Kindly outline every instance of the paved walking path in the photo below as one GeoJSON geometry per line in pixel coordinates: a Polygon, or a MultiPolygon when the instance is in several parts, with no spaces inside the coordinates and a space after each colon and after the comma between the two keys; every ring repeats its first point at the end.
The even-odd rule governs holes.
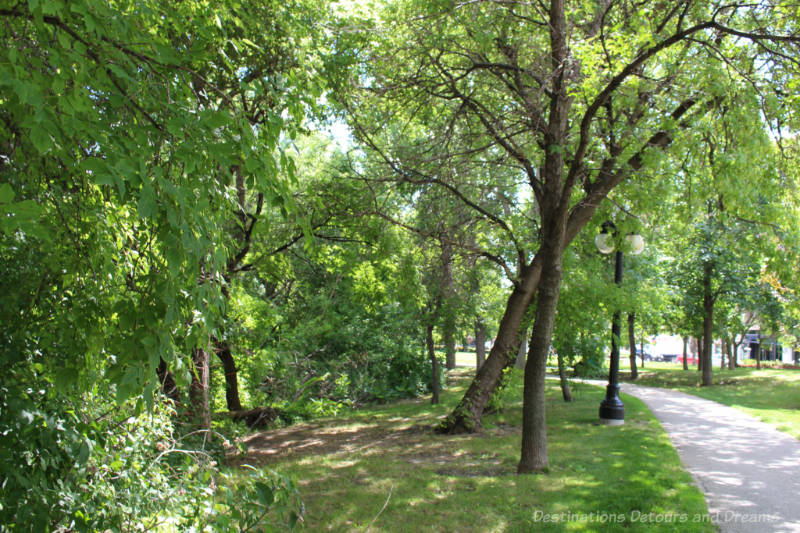
{"type": "Polygon", "coordinates": [[[732,532],[754,533],[759,532],[800,532],[800,441],[736,409],[680,392],[664,389],[640,386],[624,383],[621,387],[622,392],[640,398],[660,421],[678,452],[683,463],[705,494],[711,517],[723,533],[732,532]]]}

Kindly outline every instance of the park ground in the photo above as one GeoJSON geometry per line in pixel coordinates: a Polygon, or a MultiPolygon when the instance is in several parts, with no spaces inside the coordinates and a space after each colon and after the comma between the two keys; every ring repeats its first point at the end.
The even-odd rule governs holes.
{"type": "Polygon", "coordinates": [[[627,424],[621,428],[598,424],[597,411],[604,389],[586,384],[574,384],[575,402],[565,405],[555,382],[547,390],[549,470],[543,474],[519,476],[514,472],[519,458],[522,374],[515,370],[505,392],[503,409],[484,418],[484,430],[476,435],[440,436],[432,430],[438,419],[446,415],[463,393],[474,369],[460,368],[451,372],[442,404],[432,407],[427,399],[410,400],[353,411],[342,416],[250,435],[243,440],[249,451],[233,460],[233,464],[248,464],[291,474],[298,482],[305,507],[304,521],[309,530],[360,531],[603,531],[713,531],[703,495],[693,484],[659,423],[638,399],[626,396],[627,424]]]}
{"type": "MultiPolygon", "coordinates": [[[[581,383],[573,383],[574,403],[563,403],[556,381],[549,383],[547,399],[549,470],[541,475],[519,476],[515,474],[520,442],[521,372],[515,371],[505,393],[501,411],[484,417],[484,430],[479,434],[447,437],[436,434],[433,428],[461,396],[474,370],[474,354],[459,354],[459,368],[449,374],[449,382],[441,404],[433,407],[425,397],[352,411],[341,416],[250,435],[243,439],[248,451],[232,460],[233,465],[248,464],[287,473],[298,481],[305,508],[304,523],[311,530],[354,531],[620,531],[713,531],[703,496],[687,473],[658,421],[638,399],[622,395],[627,408],[625,427],[605,427],[597,422],[597,407],[603,396],[603,388],[581,383]]],[[[648,362],[640,371],[639,384],[673,388],[741,409],[800,438],[800,370],[742,368],[716,371],[714,387],[699,387],[699,373],[672,364],[648,362]]]]}

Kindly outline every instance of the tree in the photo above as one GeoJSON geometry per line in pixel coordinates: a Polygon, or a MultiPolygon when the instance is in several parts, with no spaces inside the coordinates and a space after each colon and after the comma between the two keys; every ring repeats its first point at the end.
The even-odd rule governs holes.
{"type": "MultiPolygon", "coordinates": [[[[358,135],[372,149],[384,155],[385,162],[404,182],[434,184],[451,192],[503,232],[519,260],[512,278],[514,285],[492,352],[445,426],[446,431],[473,431],[509,357],[520,323],[535,293],[537,305],[525,380],[521,473],[547,467],[543,409],[544,373],[562,277],[562,255],[565,248],[587,222],[610,191],[650,165],[681,128],[686,127],[719,101],[726,78],[707,79],[704,65],[722,60],[734,65],[762,57],[774,66],[789,60],[798,41],[791,18],[784,10],[765,10],[750,4],[667,2],[651,5],[605,2],[591,7],[553,0],[545,6],[512,3],[444,4],[404,3],[381,15],[394,31],[374,33],[386,37],[369,48],[358,84],[368,86],[353,98],[340,95],[358,135]],[[472,191],[470,164],[481,160],[513,167],[535,203],[534,217],[523,230],[525,238],[503,217],[485,209],[472,191]],[[415,129],[428,122],[433,128],[395,149],[382,140],[411,123],[415,129]],[[431,170],[433,162],[464,170],[445,177],[431,170]],[[381,138],[370,124],[397,123],[381,138]],[[705,93],[697,90],[698,85],[708,86],[705,93]]],[[[775,79],[755,73],[750,77],[763,87],[775,79]]],[[[511,272],[501,257],[485,252],[511,272]]]]}
{"type": "Polygon", "coordinates": [[[36,424],[25,437],[5,427],[31,408],[72,437],[51,439],[35,453],[51,457],[35,489],[6,485],[0,512],[3,523],[29,523],[46,530],[64,518],[69,498],[57,496],[78,476],[94,474],[74,471],[75,459],[85,465],[100,426],[87,425],[97,405],[87,405],[83,399],[113,397],[119,403],[153,404],[157,373],[179,385],[205,374],[207,354],[225,306],[222,277],[233,248],[224,229],[231,215],[241,210],[235,195],[238,168],[251,193],[285,202],[290,164],[278,141],[293,132],[315,97],[315,68],[299,59],[313,27],[313,4],[218,2],[212,7],[199,2],[125,1],[87,1],[4,2],[0,10],[4,47],[0,55],[0,220],[0,250],[3,293],[0,361],[9,370],[2,394],[3,447],[15,460],[2,463],[15,470],[26,446],[51,430],[36,424]],[[21,509],[35,517],[17,522],[14,514],[21,509]],[[39,391],[33,397],[24,392],[33,385],[39,391]]]}

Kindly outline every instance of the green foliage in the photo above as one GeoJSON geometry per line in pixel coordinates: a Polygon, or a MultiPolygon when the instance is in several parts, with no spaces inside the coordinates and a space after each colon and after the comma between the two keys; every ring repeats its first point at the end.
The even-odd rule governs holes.
{"type": "Polygon", "coordinates": [[[565,269],[569,271],[562,284],[553,338],[553,349],[563,357],[566,366],[572,367],[576,375],[583,377],[595,377],[602,373],[606,358],[610,350],[610,322],[614,308],[623,305],[620,300],[623,295],[614,285],[608,274],[613,274],[613,267],[605,256],[596,251],[593,241],[593,234],[589,233],[586,239],[577,242],[564,253],[565,269]]]}
{"type": "Polygon", "coordinates": [[[272,472],[253,471],[243,479],[221,472],[217,466],[222,457],[191,443],[176,433],[174,413],[167,403],[158,400],[150,412],[143,413],[130,402],[118,407],[101,397],[90,395],[83,398],[86,407],[79,411],[73,403],[57,398],[50,398],[40,389],[14,389],[5,384],[0,390],[0,473],[4,494],[0,515],[0,531],[183,531],[208,527],[218,531],[243,531],[257,526],[261,531],[271,523],[281,530],[296,523],[303,509],[298,492],[290,479],[272,472]]]}
{"type": "Polygon", "coordinates": [[[369,192],[355,180],[342,155],[316,137],[298,140],[300,166],[294,196],[304,220],[294,217],[282,223],[261,227],[252,253],[253,269],[239,276],[231,292],[228,335],[235,350],[250,402],[278,407],[286,421],[340,412],[342,408],[366,402],[418,395],[428,389],[428,363],[422,351],[420,293],[415,253],[407,236],[381,220],[365,216],[353,221],[352,212],[368,208],[369,192]],[[302,234],[301,226],[311,227],[302,234]]]}
{"type": "Polygon", "coordinates": [[[3,3],[0,35],[6,44],[0,52],[0,211],[0,364],[4,369],[0,437],[3,441],[1,520],[17,529],[143,529],[157,526],[159,505],[185,523],[207,521],[208,484],[216,472],[200,453],[155,453],[152,448],[170,418],[156,409],[149,422],[140,412],[153,401],[157,367],[163,359],[183,385],[191,378],[188,355],[196,345],[207,345],[224,315],[223,275],[231,252],[226,226],[237,206],[234,181],[240,171],[250,190],[265,195],[279,212],[292,210],[288,189],[295,167],[279,145],[283,136],[291,137],[319,92],[314,69],[304,58],[313,35],[314,2],[204,2],[48,0],[3,3]],[[134,418],[109,420],[102,412],[116,409],[134,418]],[[178,455],[191,458],[192,464],[172,464],[178,455]],[[160,426],[150,432],[145,423],[160,426]]]}

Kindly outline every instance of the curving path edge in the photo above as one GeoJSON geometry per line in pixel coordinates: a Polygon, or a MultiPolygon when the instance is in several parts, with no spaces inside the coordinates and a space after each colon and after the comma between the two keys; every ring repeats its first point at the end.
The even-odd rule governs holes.
{"type": "Polygon", "coordinates": [[[800,441],[738,410],[709,400],[672,390],[622,383],[621,392],[641,399],[659,420],[672,442],[686,468],[690,472],[705,495],[711,518],[723,533],[800,532],[800,441]]]}

